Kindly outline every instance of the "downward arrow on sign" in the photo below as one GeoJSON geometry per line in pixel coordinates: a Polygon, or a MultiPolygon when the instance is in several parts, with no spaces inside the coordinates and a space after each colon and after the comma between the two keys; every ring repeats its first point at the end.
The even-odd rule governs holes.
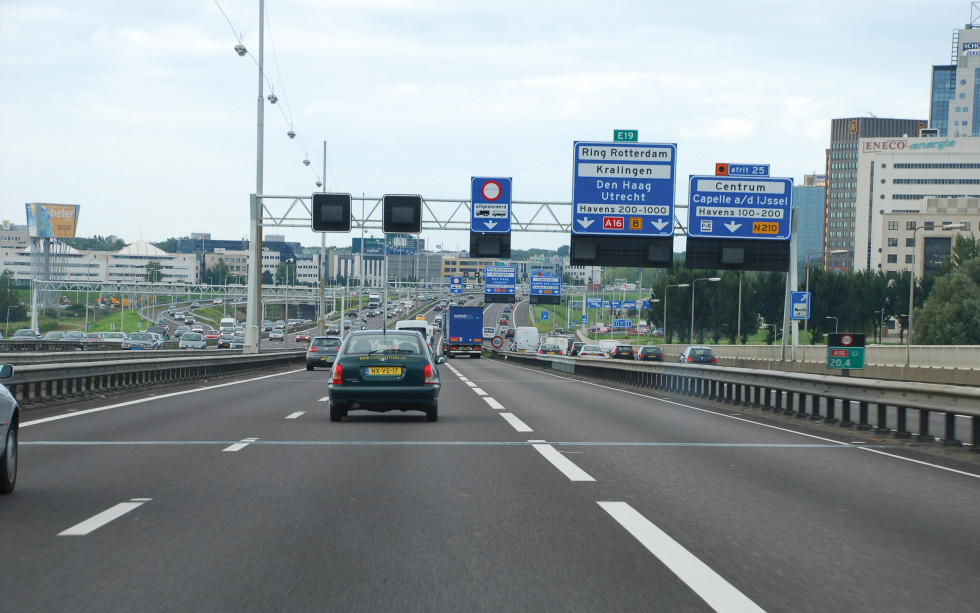
{"type": "Polygon", "coordinates": [[[585,230],[586,229],[592,224],[594,220],[592,219],[579,219],[578,221],[582,226],[585,230]]]}
{"type": "Polygon", "coordinates": [[[485,223],[488,229],[493,229],[497,224],[496,222],[490,221],[486,221],[485,223]]]}
{"type": "Polygon", "coordinates": [[[734,233],[737,229],[741,227],[742,224],[737,224],[733,221],[723,225],[730,230],[730,232],[734,233]]]}
{"type": "Polygon", "coordinates": [[[669,224],[669,223],[670,222],[659,219],[657,221],[650,223],[659,231],[663,229],[663,228],[669,224]]]}

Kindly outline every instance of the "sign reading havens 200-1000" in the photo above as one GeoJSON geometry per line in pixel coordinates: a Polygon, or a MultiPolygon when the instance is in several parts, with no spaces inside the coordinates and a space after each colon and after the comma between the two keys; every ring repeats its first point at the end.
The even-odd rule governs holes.
{"type": "Polygon", "coordinates": [[[588,142],[574,142],[574,181],[571,230],[573,234],[628,236],[672,236],[674,211],[676,144],[588,142]]]}
{"type": "Polygon", "coordinates": [[[484,269],[485,294],[515,294],[516,282],[516,267],[498,266],[489,266],[484,269]]]}
{"type": "Polygon", "coordinates": [[[689,192],[689,219],[688,236],[702,238],[719,238],[789,240],[791,236],[792,179],[759,177],[743,178],[716,176],[691,176],[689,192]]]}

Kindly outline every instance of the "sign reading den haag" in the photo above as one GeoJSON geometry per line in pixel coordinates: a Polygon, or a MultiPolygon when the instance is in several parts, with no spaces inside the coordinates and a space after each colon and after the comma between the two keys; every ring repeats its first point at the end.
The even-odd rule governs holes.
{"type": "Polygon", "coordinates": [[[27,223],[29,236],[33,238],[46,238],[69,239],[75,237],[79,209],[80,205],[39,203],[26,203],[27,223]]]}

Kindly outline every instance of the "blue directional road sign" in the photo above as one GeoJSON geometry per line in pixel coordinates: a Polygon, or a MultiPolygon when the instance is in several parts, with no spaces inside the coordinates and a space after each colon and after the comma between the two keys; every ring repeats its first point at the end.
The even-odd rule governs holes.
{"type": "Polygon", "coordinates": [[[479,233],[511,233],[512,178],[471,177],[471,231],[479,233]]]}
{"type": "Polygon", "coordinates": [[[613,324],[613,328],[631,328],[633,324],[631,319],[614,319],[613,324]]]}
{"type": "Polygon", "coordinates": [[[791,291],[791,320],[809,320],[810,316],[810,293],[802,291],[791,291]]]}
{"type": "Polygon", "coordinates": [[[498,266],[489,266],[484,268],[484,281],[485,285],[484,294],[516,294],[516,267],[498,266]]]}
{"type": "Polygon", "coordinates": [[[636,309],[636,302],[637,301],[634,300],[630,301],[624,301],[623,304],[623,308],[628,309],[636,309]]]}
{"type": "Polygon", "coordinates": [[[549,312],[547,311],[541,311],[540,316],[541,321],[545,321],[549,320],[549,312]]]}
{"type": "Polygon", "coordinates": [[[609,300],[611,301],[607,301],[610,307],[614,309],[618,309],[622,308],[622,301],[620,300],[609,300]]]}
{"type": "Polygon", "coordinates": [[[590,309],[601,309],[603,301],[601,297],[586,297],[586,307],[590,309]]]}
{"type": "Polygon", "coordinates": [[[591,235],[673,237],[674,200],[676,184],[675,177],[676,143],[651,143],[589,142],[575,141],[574,146],[574,181],[571,228],[572,234],[591,235]]]}
{"type": "Polygon", "coordinates": [[[690,179],[688,236],[700,238],[719,238],[787,240],[791,239],[790,214],[792,199],[792,178],[702,176],[691,175],[690,179]]]}
{"type": "Polygon", "coordinates": [[[561,277],[532,276],[530,279],[530,295],[536,295],[561,296],[561,277]]]}
{"type": "Polygon", "coordinates": [[[581,318],[581,325],[583,326],[587,325],[587,323],[588,319],[586,315],[582,315],[581,318]]]}

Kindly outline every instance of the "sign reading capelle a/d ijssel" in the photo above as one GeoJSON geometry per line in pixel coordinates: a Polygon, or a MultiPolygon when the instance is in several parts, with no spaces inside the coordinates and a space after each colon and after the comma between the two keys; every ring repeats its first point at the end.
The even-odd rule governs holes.
{"type": "Polygon", "coordinates": [[[577,140],[574,144],[574,178],[571,233],[584,235],[641,236],[673,237],[673,224],[675,188],[676,143],[585,142],[577,140]]]}
{"type": "Polygon", "coordinates": [[[691,175],[689,189],[689,213],[688,236],[699,238],[718,238],[788,240],[791,232],[792,178],[704,176],[691,175]]]}
{"type": "Polygon", "coordinates": [[[489,266],[484,268],[484,281],[485,285],[484,294],[515,294],[516,288],[516,267],[498,266],[489,266]]]}
{"type": "Polygon", "coordinates": [[[530,295],[548,295],[561,296],[561,277],[533,276],[530,279],[530,295]]]}

